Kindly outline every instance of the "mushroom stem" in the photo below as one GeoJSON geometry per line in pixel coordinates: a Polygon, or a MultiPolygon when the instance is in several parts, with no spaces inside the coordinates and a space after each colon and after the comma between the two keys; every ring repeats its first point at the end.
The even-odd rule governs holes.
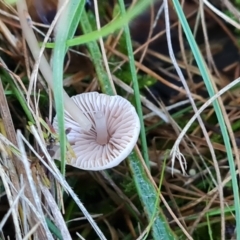
{"type": "Polygon", "coordinates": [[[95,114],[94,112],[94,117],[96,129],[97,136],[96,141],[99,144],[103,145],[108,143],[109,138],[108,134],[107,129],[106,119],[103,113],[101,112],[96,112],[95,114]]]}
{"type": "MultiPolygon", "coordinates": [[[[37,40],[34,34],[32,29],[27,22],[25,13],[27,12],[27,6],[25,0],[18,0],[17,3],[17,8],[21,25],[23,33],[24,36],[28,44],[30,50],[36,62],[39,61],[39,57],[41,54],[41,58],[39,64],[39,68],[42,74],[52,90],[53,90],[53,77],[51,68],[48,62],[45,57],[41,52],[39,48],[37,40]]],[[[73,101],[67,94],[63,88],[64,106],[65,108],[76,122],[79,123],[80,127],[84,129],[85,131],[89,131],[91,127],[91,123],[90,122],[86,117],[80,110],[73,101]]]]}

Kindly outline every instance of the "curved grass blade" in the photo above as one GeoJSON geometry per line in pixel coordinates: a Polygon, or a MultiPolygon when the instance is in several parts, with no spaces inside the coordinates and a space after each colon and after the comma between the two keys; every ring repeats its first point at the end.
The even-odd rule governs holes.
{"type": "MultiPolygon", "coordinates": [[[[232,178],[234,201],[236,217],[236,221],[237,237],[238,240],[240,239],[240,206],[239,191],[236,173],[234,160],[232,150],[228,133],[222,113],[220,106],[217,100],[213,101],[213,105],[219,124],[222,134],[227,153],[227,157],[229,162],[230,171],[232,178]]],[[[211,98],[215,93],[214,88],[209,77],[208,73],[208,69],[207,69],[201,54],[194,38],[183,11],[181,6],[178,0],[173,0],[174,5],[180,21],[183,29],[196,61],[202,76],[208,92],[211,98]]]]}
{"type": "Polygon", "coordinates": [[[72,38],[78,26],[81,16],[83,10],[85,6],[85,1],[71,0],[66,8],[66,15],[60,18],[59,22],[57,26],[56,41],[53,56],[53,80],[54,86],[53,90],[58,123],[59,125],[59,136],[61,140],[60,142],[61,152],[61,170],[64,176],[65,174],[65,167],[66,145],[66,139],[64,127],[64,115],[63,88],[62,90],[63,82],[63,70],[64,58],[67,50],[66,41],[67,39],[72,38]]]}
{"type": "MultiPolygon", "coordinates": [[[[82,44],[88,43],[92,41],[95,41],[102,37],[104,37],[112,33],[121,28],[128,23],[137,16],[145,9],[150,5],[152,1],[141,1],[132,8],[130,12],[129,10],[124,16],[119,17],[103,27],[98,31],[92,31],[78,37],[76,37],[67,41],[67,45],[68,47],[72,46],[76,46],[82,44]]],[[[50,48],[54,47],[56,43],[48,43],[47,42],[46,47],[50,48]]]]}

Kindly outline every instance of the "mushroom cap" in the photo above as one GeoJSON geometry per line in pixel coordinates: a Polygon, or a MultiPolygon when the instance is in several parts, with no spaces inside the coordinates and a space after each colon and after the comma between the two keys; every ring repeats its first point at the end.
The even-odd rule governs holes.
{"type": "MultiPolygon", "coordinates": [[[[140,121],[135,109],[129,101],[120,96],[109,96],[104,94],[100,94],[96,92],[91,92],[89,93],[83,93],[72,97],[73,100],[84,114],[92,123],[92,128],[87,132],[85,131],[73,120],[69,114],[65,111],[65,129],[71,128],[71,131],[67,134],[67,138],[77,158],[72,158],[69,164],[80,169],[96,171],[102,170],[114,167],[124,160],[131,152],[137,142],[140,130],[140,121]],[[96,142],[97,135],[94,114],[97,112],[102,112],[106,118],[107,131],[109,136],[108,142],[102,146],[96,142]]],[[[58,131],[58,124],[55,116],[53,123],[53,127],[58,131]]]]}

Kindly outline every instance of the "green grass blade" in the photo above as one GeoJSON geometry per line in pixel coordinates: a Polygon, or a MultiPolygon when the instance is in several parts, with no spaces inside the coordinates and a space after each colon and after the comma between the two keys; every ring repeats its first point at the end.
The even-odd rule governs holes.
{"type": "Polygon", "coordinates": [[[162,239],[163,240],[171,240],[176,239],[173,233],[168,224],[168,222],[165,218],[163,213],[156,203],[159,202],[159,196],[153,185],[152,185],[145,172],[138,158],[137,154],[134,150],[129,156],[129,165],[131,170],[134,177],[135,184],[140,198],[148,216],[149,222],[153,221],[152,222],[152,234],[154,239],[158,240],[162,239]]]}
{"type": "MultiPolygon", "coordinates": [[[[141,1],[132,8],[130,12],[129,10],[124,16],[119,17],[103,27],[98,31],[99,30],[88,32],[88,33],[81,36],[70,39],[67,42],[67,46],[74,46],[91,42],[91,41],[95,41],[102,37],[104,37],[112,33],[121,28],[137,16],[145,9],[150,5],[152,1],[141,1]]],[[[55,47],[55,43],[48,43],[47,42],[46,47],[51,48],[55,47]]]]}
{"type": "MultiPolygon", "coordinates": [[[[230,142],[229,137],[223,116],[221,110],[220,106],[217,100],[213,101],[213,106],[219,123],[227,153],[227,156],[229,163],[230,170],[232,178],[233,191],[235,208],[236,219],[237,239],[240,240],[240,206],[239,191],[236,173],[235,172],[235,167],[233,155],[230,142]]],[[[207,69],[201,54],[195,40],[182,9],[180,4],[178,0],[173,0],[174,5],[185,34],[194,56],[202,76],[208,92],[211,98],[215,93],[214,88],[209,77],[208,73],[208,69],[207,69]]]]}
{"type": "MultiPolygon", "coordinates": [[[[109,95],[114,95],[114,91],[109,83],[109,81],[108,76],[102,63],[103,63],[102,59],[102,55],[98,45],[96,41],[91,41],[86,44],[88,48],[89,52],[91,56],[91,59],[94,65],[98,78],[101,88],[103,92],[109,95]]],[[[90,33],[88,32],[92,32],[92,27],[88,18],[86,11],[83,11],[81,21],[81,26],[82,30],[84,33],[84,35],[90,33]]]]}
{"type": "Polygon", "coordinates": [[[63,238],[60,231],[57,227],[50,219],[46,217],[45,219],[48,227],[52,234],[53,233],[57,238],[57,239],[62,240],[63,240],[63,238]]]}
{"type": "MultiPolygon", "coordinates": [[[[143,117],[142,108],[141,104],[139,87],[137,75],[137,72],[135,66],[134,54],[133,53],[131,38],[129,27],[130,26],[126,25],[124,27],[125,38],[127,49],[129,62],[132,78],[134,93],[136,106],[138,115],[140,119],[141,128],[140,135],[142,147],[142,153],[146,164],[149,169],[151,169],[150,168],[147,143],[146,139],[146,135],[143,117]]],[[[126,12],[123,0],[119,0],[119,2],[121,14],[123,18],[126,13],[126,12]]],[[[153,3],[154,2],[149,0],[149,2],[153,3]]]]}
{"type": "Polygon", "coordinates": [[[54,50],[53,59],[53,79],[54,87],[53,91],[54,95],[57,118],[59,129],[59,136],[61,140],[60,142],[61,152],[61,171],[64,176],[65,174],[65,167],[66,145],[66,139],[64,127],[64,116],[63,87],[62,89],[63,83],[63,69],[64,59],[66,52],[67,48],[66,43],[67,39],[72,38],[78,26],[82,12],[85,6],[85,1],[71,0],[69,3],[67,13],[65,17],[61,19],[57,27],[56,41],[54,50]]]}

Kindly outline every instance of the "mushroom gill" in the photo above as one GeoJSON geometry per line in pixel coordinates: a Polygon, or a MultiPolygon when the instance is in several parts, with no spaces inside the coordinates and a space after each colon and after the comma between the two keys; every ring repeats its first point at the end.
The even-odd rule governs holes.
{"type": "Polygon", "coordinates": [[[96,129],[96,142],[101,145],[107,144],[109,139],[109,137],[107,129],[106,118],[103,112],[97,111],[99,112],[94,113],[94,118],[96,129]]]}

